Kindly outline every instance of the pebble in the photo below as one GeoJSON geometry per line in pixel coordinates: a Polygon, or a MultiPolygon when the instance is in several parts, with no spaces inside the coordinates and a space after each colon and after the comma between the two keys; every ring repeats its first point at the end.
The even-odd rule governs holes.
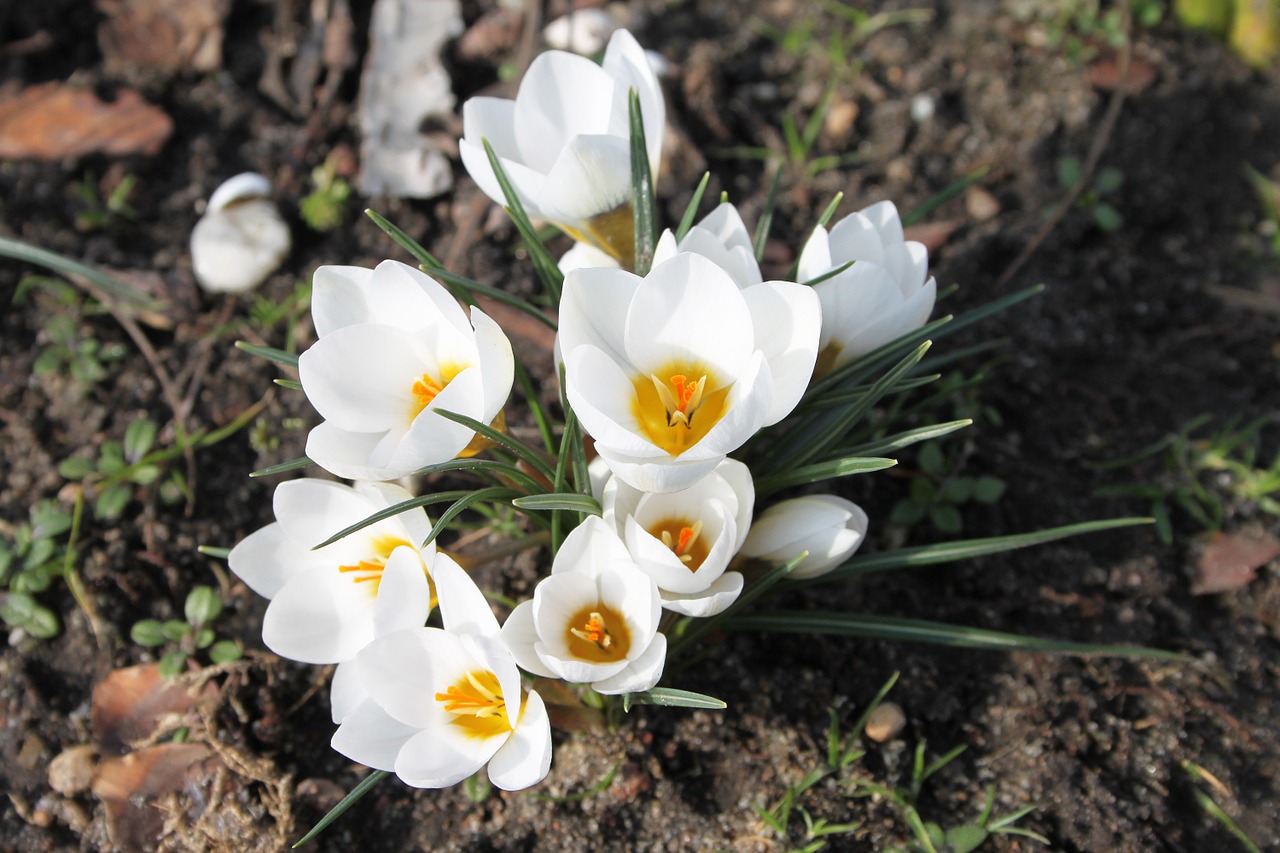
{"type": "Polygon", "coordinates": [[[900,706],[892,702],[884,702],[875,708],[869,716],[864,730],[868,738],[878,743],[889,741],[898,735],[904,727],[906,722],[905,714],[900,706]]]}

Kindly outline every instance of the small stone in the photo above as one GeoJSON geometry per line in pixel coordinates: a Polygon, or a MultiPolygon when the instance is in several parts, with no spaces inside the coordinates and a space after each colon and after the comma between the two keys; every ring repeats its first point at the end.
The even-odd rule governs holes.
{"type": "Polygon", "coordinates": [[[976,185],[971,187],[965,192],[964,202],[966,211],[970,217],[980,222],[990,220],[1000,213],[1001,209],[999,201],[985,188],[976,185]]]}
{"type": "Polygon", "coordinates": [[[66,749],[50,762],[48,770],[48,782],[51,788],[61,794],[68,796],[76,794],[88,789],[92,782],[96,764],[95,750],[89,745],[76,745],[66,749]]]}
{"type": "Polygon", "coordinates": [[[924,123],[931,119],[934,115],[936,110],[936,106],[934,98],[927,94],[922,93],[914,96],[911,102],[911,116],[914,121],[919,124],[924,123]]]}
{"type": "Polygon", "coordinates": [[[905,714],[900,706],[892,702],[884,702],[875,708],[869,716],[864,731],[868,738],[878,743],[889,741],[898,735],[904,727],[906,722],[905,714]]]}
{"type": "Polygon", "coordinates": [[[859,114],[859,109],[856,102],[849,100],[840,100],[831,103],[824,120],[824,131],[827,137],[834,141],[842,141],[848,137],[859,114]]]}
{"type": "Polygon", "coordinates": [[[17,758],[20,765],[26,769],[31,769],[38,764],[45,749],[45,743],[36,733],[30,733],[25,738],[17,758]]]}

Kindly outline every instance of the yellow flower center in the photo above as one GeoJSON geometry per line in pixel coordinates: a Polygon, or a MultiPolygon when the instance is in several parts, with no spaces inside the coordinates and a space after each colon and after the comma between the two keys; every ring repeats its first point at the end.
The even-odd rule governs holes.
{"type": "Polygon", "coordinates": [[[691,572],[696,572],[705,560],[709,551],[706,541],[701,537],[702,521],[696,521],[691,524],[687,519],[663,519],[647,530],[650,534],[661,540],[691,572]]]}
{"type": "Polygon", "coordinates": [[[706,372],[677,367],[632,380],[635,389],[634,414],[641,429],[652,442],[673,456],[677,456],[701,440],[724,415],[729,387],[716,388],[714,381],[706,372]]]}
{"type": "Polygon", "coordinates": [[[840,355],[843,350],[843,346],[835,341],[832,341],[818,353],[813,373],[814,379],[819,378],[833,370],[840,355]]]}
{"type": "Polygon", "coordinates": [[[635,237],[634,232],[634,215],[630,201],[612,210],[595,216],[578,228],[562,225],[558,226],[575,240],[588,244],[606,253],[618,261],[623,269],[631,270],[634,266],[635,237]]]}
{"type": "Polygon", "coordinates": [[[440,374],[438,378],[429,373],[424,372],[419,379],[415,380],[410,389],[411,395],[408,412],[408,419],[410,423],[425,409],[431,404],[434,400],[465,367],[448,363],[440,366],[440,374]]]}
{"type": "Polygon", "coordinates": [[[507,712],[505,699],[497,675],[488,669],[469,672],[446,690],[435,694],[435,699],[443,705],[445,711],[452,715],[450,722],[471,736],[486,738],[512,731],[507,712]]]}
{"type": "MultiPolygon", "coordinates": [[[[352,564],[338,566],[339,572],[349,577],[359,589],[361,584],[368,584],[363,588],[368,590],[371,597],[376,597],[384,569],[391,553],[399,546],[415,547],[409,541],[392,536],[381,536],[374,540],[374,553],[352,564]]],[[[434,609],[437,603],[435,587],[428,574],[428,580],[430,587],[430,608],[434,609]]],[[[426,564],[422,564],[423,573],[427,573],[426,564]]]]}
{"type": "Polygon", "coordinates": [[[630,648],[630,635],[624,619],[617,611],[603,604],[585,607],[573,615],[566,627],[566,637],[570,654],[577,659],[598,663],[611,663],[624,660],[630,648]]]}

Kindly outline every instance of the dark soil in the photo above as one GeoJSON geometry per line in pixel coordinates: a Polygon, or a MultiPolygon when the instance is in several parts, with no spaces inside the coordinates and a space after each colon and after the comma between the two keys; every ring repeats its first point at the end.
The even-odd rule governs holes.
{"type": "MultiPolygon", "coordinates": [[[[984,220],[957,198],[927,218],[954,227],[930,257],[940,284],[960,284],[936,313],[957,312],[1042,282],[1045,293],[939,346],[943,351],[1000,336],[1008,343],[959,367],[967,375],[986,367],[977,399],[994,414],[945,446],[966,453],[966,474],[998,474],[1009,488],[994,507],[965,506],[965,536],[992,536],[1149,511],[1147,502],[1095,496],[1100,487],[1167,477],[1158,460],[1107,470],[1096,464],[1128,456],[1207,412],[1218,426],[1280,411],[1280,273],[1244,165],[1275,175],[1280,149],[1280,74],[1251,72],[1222,44],[1168,22],[1135,34],[1133,59],[1156,71],[1153,85],[1124,99],[1111,130],[1105,116],[1112,95],[1090,85],[1097,66],[1044,43],[1046,2],[932,3],[929,22],[890,27],[857,44],[836,67],[820,48],[837,18],[821,15],[808,51],[788,51],[769,35],[819,15],[802,0],[649,2],[633,31],[674,63],[666,94],[676,139],[659,190],[666,221],[677,219],[704,164],[752,223],[768,192],[766,169],[730,148],[781,146],[781,114],[804,120],[834,78],[833,103],[857,105],[855,118],[820,135],[813,156],[857,151],[858,162],[809,176],[787,171],[768,259],[782,272],[834,191],[845,192],[842,214],[887,197],[907,211],[980,166],[999,211],[984,220]],[[1099,231],[1085,206],[1075,205],[1006,282],[1004,275],[1066,193],[1054,175],[1061,157],[1084,158],[1102,135],[1102,165],[1122,171],[1119,231],[1099,231]]],[[[724,713],[640,707],[614,733],[559,735],[551,776],[533,793],[558,797],[588,792],[616,767],[604,790],[556,802],[497,792],[475,805],[460,790],[416,791],[386,781],[321,837],[318,850],[783,850],[803,844],[803,823],[793,820],[791,843],[777,840],[756,813],[825,760],[829,708],[848,727],[894,671],[907,729],[851,767],[845,776],[905,785],[917,741],[932,758],[959,744],[968,749],[925,787],[919,813],[947,828],[975,818],[991,786],[997,815],[1035,805],[1023,822],[1064,851],[1198,851],[1243,849],[1196,801],[1206,791],[1262,849],[1280,849],[1280,706],[1280,578],[1273,564],[1234,592],[1192,596],[1200,525],[1175,511],[1172,547],[1141,526],[943,567],[881,575],[795,595],[787,607],[836,607],[1070,640],[1146,645],[1185,654],[1183,662],[977,651],[848,639],[732,634],[707,641],[704,659],[669,683],[724,698],[724,713]],[[1181,762],[1201,766],[1223,784],[1191,783],[1181,762]]],[[[527,292],[533,279],[514,236],[458,168],[458,189],[431,203],[357,199],[345,227],[320,235],[296,218],[312,167],[358,143],[351,116],[359,65],[347,73],[332,106],[297,116],[259,92],[267,45],[284,33],[269,0],[232,2],[222,70],[201,74],[110,76],[94,36],[100,15],[71,0],[0,7],[0,53],[5,87],[69,79],[105,92],[129,84],[175,119],[175,132],[158,156],[0,162],[0,232],[110,270],[156,272],[171,327],[142,330],[173,375],[208,358],[187,427],[222,427],[260,399],[278,370],[230,347],[237,336],[282,347],[285,327],[254,328],[245,299],[230,306],[195,289],[187,244],[200,201],[225,177],[249,168],[270,176],[296,238],[292,256],[261,292],[281,301],[320,263],[371,264],[401,251],[355,212],[369,204],[477,280],[527,292]],[[79,181],[99,181],[105,194],[126,175],[136,176],[135,215],[78,231],[79,181]],[[42,31],[44,47],[12,49],[42,31]]],[[[195,504],[170,506],[142,487],[118,524],[85,518],[77,568],[99,621],[97,634],[63,582],[39,596],[65,623],[60,636],[41,642],[14,632],[0,656],[0,850],[111,850],[104,808],[89,791],[60,796],[47,783],[50,760],[90,737],[90,689],[111,670],[154,658],[128,638],[138,618],[178,616],[194,584],[222,586],[228,607],[217,628],[253,654],[225,677],[211,735],[247,761],[214,786],[184,788],[171,815],[170,849],[270,849],[276,837],[297,840],[362,774],[329,748],[328,702],[313,670],[261,652],[262,601],[194,547],[231,544],[270,520],[272,481],[247,480],[246,472],[297,457],[314,416],[300,394],[277,389],[256,426],[195,454],[195,504]],[[263,805],[273,782],[292,792],[285,826],[263,805]],[[212,837],[190,834],[206,807],[219,817],[212,837]]],[[[57,465],[122,435],[136,417],[172,421],[152,367],[109,314],[83,314],[79,334],[126,350],[95,385],[32,372],[57,306],[46,297],[11,300],[16,284],[36,267],[0,264],[0,522],[16,525],[36,500],[69,495],[57,465]]],[[[861,824],[828,850],[882,850],[911,840],[899,811],[827,778],[798,800],[814,819],[861,824]]],[[[916,459],[908,450],[897,473],[864,478],[848,487],[873,517],[872,548],[942,539],[927,524],[896,532],[886,522],[916,459]]],[[[1280,523],[1215,480],[1229,529],[1280,535],[1280,523]]],[[[459,101],[493,84],[512,51],[484,60],[451,58],[459,101]]],[[[509,573],[508,593],[527,594],[534,567],[521,563],[509,573]]],[[[355,3],[355,50],[364,51],[369,9],[355,3]]],[[[982,849],[1032,850],[1034,841],[1000,835],[982,849]]],[[[1275,422],[1263,433],[1262,460],[1276,454],[1275,422]]],[[[491,4],[465,3],[471,25],[491,4]]]]}

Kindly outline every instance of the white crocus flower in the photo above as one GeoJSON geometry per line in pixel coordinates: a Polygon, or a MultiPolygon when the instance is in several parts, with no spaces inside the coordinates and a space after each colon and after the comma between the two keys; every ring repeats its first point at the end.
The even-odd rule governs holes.
{"type": "Polygon", "coordinates": [[[691,252],[708,258],[729,273],[739,288],[746,288],[763,282],[751,237],[739,213],[732,204],[724,202],[688,231],[678,244],[673,232],[668,229],[663,232],[655,248],[653,265],[660,263],[680,252],[691,252]]]}
{"type": "Polygon", "coordinates": [[[665,125],[665,109],[661,89],[642,48],[625,29],[611,36],[601,65],[571,53],[550,50],[536,57],[525,74],[514,101],[489,97],[471,98],[463,106],[464,137],[459,144],[463,163],[480,188],[499,205],[507,203],[481,142],[487,138],[529,216],[552,221],[576,239],[599,248],[630,267],[633,261],[634,239],[631,193],[629,91],[635,88],[640,100],[651,169],[657,175],[665,125]]]}
{"type": "Polygon", "coordinates": [[[359,653],[353,669],[366,698],[344,718],[332,741],[334,749],[351,759],[379,770],[394,771],[406,785],[440,789],[462,781],[487,765],[489,780],[503,790],[521,790],[542,781],[549,769],[552,751],[549,719],[542,698],[534,691],[524,692],[518,667],[502,641],[498,624],[480,590],[461,568],[451,562],[440,565],[435,577],[444,629],[419,627],[380,636],[359,653]]]}
{"type": "Polygon", "coordinates": [[[799,281],[811,281],[853,260],[853,266],[813,286],[822,300],[823,317],[821,347],[817,372],[821,374],[869,352],[925,324],[932,310],[936,295],[936,280],[927,276],[928,254],[922,243],[905,240],[902,223],[893,202],[883,201],[841,219],[829,232],[819,225],[803,249],[799,261],[799,281]]]}
{"type": "Polygon", "coordinates": [[[615,474],[634,488],[649,492],[669,492],[691,487],[762,427],[781,421],[799,401],[812,374],[821,322],[819,300],[810,288],[787,282],[765,282],[740,290],[730,275],[705,256],[680,252],[641,278],[623,270],[579,268],[564,278],[558,342],[566,366],[566,393],[575,412],[615,474]]]}
{"type": "Polygon", "coordinates": [[[316,551],[311,548],[339,531],[412,496],[400,487],[384,483],[363,483],[354,488],[325,480],[299,479],[278,484],[273,499],[276,521],[253,533],[233,548],[229,556],[229,568],[256,592],[269,599],[263,626],[263,641],[274,653],[304,663],[331,664],[350,660],[378,634],[425,624],[433,603],[430,576],[438,562],[449,559],[437,553],[433,543],[419,548],[433,526],[422,508],[410,510],[364,528],[316,551]]]}
{"type": "Polygon", "coordinates": [[[535,675],[591,685],[598,693],[619,694],[647,690],[659,682],[665,661],[666,637],[657,632],[661,611],[659,592],[653,581],[636,565],[623,542],[601,518],[592,515],[566,537],[554,560],[551,574],[537,585],[533,599],[517,605],[502,628],[502,637],[519,665],[535,675]]]}
{"type": "Polygon", "coordinates": [[[788,576],[794,579],[812,578],[826,573],[846,561],[862,544],[868,528],[868,517],[862,509],[848,500],[830,495],[810,495],[783,501],[772,506],[755,520],[740,552],[741,556],[776,563],[784,563],[805,552],[809,554],[788,576]]]}
{"type": "Polygon", "coordinates": [[[635,563],[657,583],[664,608],[688,616],[704,617],[717,614],[732,604],[743,588],[743,575],[725,570],[741,546],[750,528],[754,499],[753,481],[746,464],[727,458],[694,486],[678,492],[659,494],[639,492],[614,476],[603,489],[603,518],[623,539],[635,563]]]}
{"type": "Polygon", "coordinates": [[[468,315],[444,287],[420,271],[399,262],[385,261],[372,270],[354,267],[322,266],[314,273],[312,311],[319,340],[298,359],[303,392],[326,420],[310,432],[305,452],[313,461],[337,476],[357,479],[386,480],[405,476],[424,467],[478,451],[483,445],[469,428],[436,414],[437,409],[458,413],[487,424],[497,419],[510,393],[515,371],[510,343],[496,323],[476,307],[468,315]]]}

